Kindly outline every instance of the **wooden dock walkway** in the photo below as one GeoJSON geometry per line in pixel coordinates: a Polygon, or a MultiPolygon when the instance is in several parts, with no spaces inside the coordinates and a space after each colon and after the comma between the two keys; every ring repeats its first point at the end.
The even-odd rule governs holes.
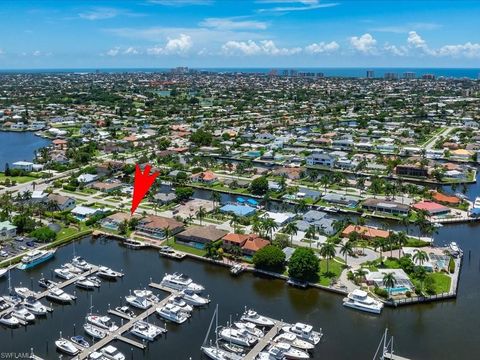
{"type": "Polygon", "coordinates": [[[167,297],[156,303],[148,309],[143,312],[135,317],[131,319],[121,326],[116,331],[112,332],[107,336],[96,343],[89,348],[84,350],[76,357],[73,359],[80,360],[87,359],[91,353],[99,350],[111,342],[115,340],[123,341],[131,345],[144,349],[146,345],[125,337],[121,335],[131,329],[135,323],[140,320],[143,320],[151,315],[155,313],[157,307],[161,307],[165,305],[170,299],[174,291],[170,289],[164,287],[158,284],[152,283],[159,286],[161,290],[171,293],[167,297]]]}
{"type": "Polygon", "coordinates": [[[281,328],[286,325],[283,322],[274,320],[275,324],[257,343],[245,356],[242,360],[255,360],[259,353],[265,349],[277,334],[280,333],[281,328]]]}

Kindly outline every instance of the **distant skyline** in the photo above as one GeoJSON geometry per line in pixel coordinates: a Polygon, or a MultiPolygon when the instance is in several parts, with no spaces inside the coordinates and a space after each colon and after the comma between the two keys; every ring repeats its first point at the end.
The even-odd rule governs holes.
{"type": "Polygon", "coordinates": [[[3,1],[0,11],[2,18],[2,36],[0,40],[0,69],[71,68],[163,68],[178,66],[187,66],[195,68],[234,67],[254,68],[277,67],[472,67],[480,68],[480,1],[442,1],[262,0],[213,0],[63,1],[47,1],[3,1]]]}

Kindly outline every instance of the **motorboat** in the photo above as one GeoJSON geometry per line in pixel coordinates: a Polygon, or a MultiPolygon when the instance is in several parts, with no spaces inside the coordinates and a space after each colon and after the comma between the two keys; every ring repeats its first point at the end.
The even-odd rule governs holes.
{"type": "Polygon", "coordinates": [[[88,359],[91,360],[107,360],[107,359],[102,353],[98,351],[95,351],[90,354],[89,353],[88,359]]]}
{"type": "Polygon", "coordinates": [[[143,297],[138,297],[134,295],[129,295],[124,297],[127,303],[136,308],[140,309],[145,310],[151,307],[153,304],[151,301],[143,297]]]}
{"type": "Polygon", "coordinates": [[[122,243],[125,247],[136,250],[137,249],[141,249],[147,246],[143,243],[143,242],[131,239],[125,239],[122,243]]]}
{"type": "Polygon", "coordinates": [[[268,353],[272,355],[277,359],[281,358],[301,360],[310,358],[310,356],[307,352],[297,349],[293,347],[289,344],[281,342],[271,346],[268,350],[268,353]]]}
{"type": "Polygon", "coordinates": [[[2,311],[7,309],[12,306],[11,305],[9,302],[8,302],[2,297],[0,297],[0,311],[2,311]]]}
{"type": "Polygon", "coordinates": [[[255,337],[244,331],[238,329],[234,329],[229,327],[223,327],[219,333],[219,337],[224,340],[242,346],[251,347],[257,342],[258,338],[255,337]]]}
{"type": "Polygon", "coordinates": [[[100,266],[97,273],[97,276],[110,280],[115,280],[116,278],[121,277],[124,275],[120,272],[115,271],[109,268],[104,266],[100,266]]]}
{"type": "Polygon", "coordinates": [[[22,257],[21,262],[17,267],[22,270],[30,269],[50,259],[55,255],[56,249],[50,250],[34,250],[29,252],[29,253],[22,257]]]}
{"type": "Polygon", "coordinates": [[[0,323],[6,326],[11,327],[15,327],[19,326],[20,322],[19,320],[10,313],[9,313],[2,315],[0,318],[0,323]]]}
{"type": "Polygon", "coordinates": [[[68,271],[74,274],[78,275],[83,273],[84,271],[85,270],[81,269],[70,263],[66,263],[61,266],[62,268],[63,269],[68,271]]]}
{"type": "Polygon", "coordinates": [[[4,301],[5,301],[11,305],[15,305],[20,304],[23,300],[21,297],[16,294],[12,294],[10,295],[6,295],[2,297],[4,301]]]}
{"type": "Polygon", "coordinates": [[[77,256],[73,258],[71,263],[76,267],[84,271],[86,271],[91,270],[92,266],[92,265],[85,261],[82,257],[78,256],[77,256]]]}
{"type": "Polygon", "coordinates": [[[54,270],[55,275],[60,278],[67,280],[69,280],[75,277],[75,274],[72,273],[68,270],[64,268],[58,268],[54,270]]]}
{"type": "Polygon", "coordinates": [[[35,292],[34,292],[29,289],[25,287],[15,287],[14,290],[15,294],[16,294],[23,299],[35,294],[35,292]]]}
{"type": "Polygon", "coordinates": [[[190,316],[188,312],[186,312],[182,311],[180,307],[174,305],[169,303],[166,304],[166,305],[160,308],[156,308],[156,311],[158,315],[167,320],[180,324],[184,323],[189,317],[190,316]]]}
{"type": "Polygon", "coordinates": [[[189,313],[193,311],[193,307],[191,305],[187,304],[185,300],[179,295],[177,295],[170,298],[169,303],[179,307],[182,311],[187,312],[189,313]]]}
{"type": "Polygon", "coordinates": [[[117,330],[118,326],[113,322],[112,322],[110,317],[106,316],[94,315],[89,315],[86,317],[86,321],[102,329],[104,329],[111,332],[117,330]]]}
{"type": "Polygon", "coordinates": [[[158,302],[159,300],[159,299],[156,295],[155,296],[151,290],[144,289],[142,290],[133,290],[133,294],[138,297],[142,297],[147,299],[151,301],[152,302],[158,302]]]}
{"type": "Polygon", "coordinates": [[[157,326],[144,321],[136,321],[130,331],[131,334],[143,339],[150,341],[154,341],[156,337],[165,332],[167,330],[157,326]]]}
{"type": "Polygon", "coordinates": [[[46,297],[50,299],[58,302],[65,303],[69,303],[76,298],[74,296],[69,294],[58,288],[53,288],[47,293],[46,297]]]}
{"type": "Polygon", "coordinates": [[[260,338],[264,336],[264,332],[256,327],[255,324],[248,322],[235,322],[234,321],[233,326],[238,329],[244,330],[250,334],[256,337],[260,338]]]}
{"type": "Polygon", "coordinates": [[[287,280],[287,284],[294,287],[303,288],[307,288],[308,286],[308,282],[298,280],[296,279],[290,278],[287,280]]]}
{"type": "Polygon", "coordinates": [[[299,339],[307,341],[315,345],[318,344],[323,334],[321,332],[317,332],[313,331],[313,326],[299,322],[292,325],[287,325],[281,328],[285,332],[295,334],[299,339]]]}
{"type": "Polygon", "coordinates": [[[135,317],[135,313],[134,312],[130,310],[128,306],[120,306],[115,308],[116,311],[130,317],[131,318],[135,317]]]}
{"type": "Polygon", "coordinates": [[[89,323],[87,323],[83,325],[85,332],[93,338],[99,339],[103,339],[108,334],[107,330],[99,328],[89,323]]]}
{"type": "Polygon", "coordinates": [[[48,279],[42,278],[38,281],[39,286],[43,288],[50,288],[58,286],[58,283],[48,279]]]}
{"type": "Polygon", "coordinates": [[[71,342],[79,346],[84,348],[88,348],[90,347],[90,343],[82,336],[80,335],[76,335],[78,336],[72,336],[70,339],[71,342]]]}
{"type": "Polygon", "coordinates": [[[94,283],[96,287],[100,287],[101,285],[101,278],[100,280],[97,276],[91,275],[93,276],[88,276],[87,279],[88,280],[94,283]]]}
{"type": "Polygon", "coordinates": [[[309,351],[314,349],[315,345],[311,343],[304,340],[299,339],[295,334],[291,333],[282,333],[273,339],[273,342],[278,343],[286,343],[296,348],[309,351]]]}
{"type": "Polygon", "coordinates": [[[228,342],[221,342],[221,346],[226,350],[232,353],[239,354],[243,355],[245,352],[245,348],[241,346],[228,342]]]}
{"type": "Polygon", "coordinates": [[[27,322],[33,322],[35,319],[35,315],[34,315],[26,308],[25,308],[23,304],[18,304],[13,308],[12,315],[18,319],[27,322]]]}
{"type": "Polygon", "coordinates": [[[202,346],[201,349],[204,354],[209,358],[213,360],[242,360],[243,356],[233,353],[215,346],[202,346]]]}
{"type": "Polygon", "coordinates": [[[124,354],[120,352],[117,348],[111,345],[108,345],[100,350],[101,353],[109,360],[125,360],[125,358],[124,354]]]}
{"type": "Polygon", "coordinates": [[[160,255],[174,259],[178,259],[179,260],[183,259],[186,255],[186,254],[175,251],[174,249],[169,246],[162,246],[161,248],[160,246],[159,253],[160,255]]]}
{"type": "Polygon", "coordinates": [[[166,274],[161,281],[161,285],[176,290],[183,290],[187,289],[192,291],[196,293],[200,293],[204,290],[203,286],[195,283],[187,276],[183,274],[175,273],[173,274],[166,274]]]}
{"type": "Polygon", "coordinates": [[[74,284],[78,287],[84,289],[88,290],[92,290],[99,286],[95,283],[92,281],[82,276],[83,277],[78,278],[78,280],[76,280],[74,284]]]}
{"type": "Polygon", "coordinates": [[[56,348],[63,352],[69,355],[73,356],[78,354],[80,350],[70,341],[66,339],[62,338],[59,338],[61,339],[55,341],[56,348]]]}
{"type": "Polygon", "coordinates": [[[0,278],[7,274],[9,269],[7,268],[2,268],[4,269],[0,269],[0,278]]]}
{"type": "Polygon", "coordinates": [[[43,316],[47,314],[48,311],[47,307],[40,303],[35,297],[31,296],[26,298],[22,304],[28,311],[35,315],[43,316]]]}
{"type": "Polygon", "coordinates": [[[270,327],[274,326],[274,321],[264,316],[260,315],[255,311],[251,309],[247,310],[241,315],[241,320],[250,322],[256,325],[264,327],[270,327]]]}
{"type": "Polygon", "coordinates": [[[246,267],[241,264],[234,264],[230,269],[230,273],[233,275],[237,275],[244,271],[246,267]]]}
{"type": "Polygon", "coordinates": [[[186,289],[181,292],[179,296],[180,296],[184,299],[186,303],[195,306],[202,306],[206,305],[211,301],[207,298],[205,298],[200,296],[192,290],[186,289]]]}
{"type": "Polygon", "coordinates": [[[449,249],[452,255],[457,256],[461,256],[463,253],[463,251],[461,250],[456,242],[451,242],[449,245],[449,249]]]}
{"type": "Polygon", "coordinates": [[[378,314],[380,314],[383,308],[384,304],[380,301],[368,296],[367,292],[359,289],[355,289],[346,296],[343,300],[343,304],[344,306],[363,311],[378,314]]]}

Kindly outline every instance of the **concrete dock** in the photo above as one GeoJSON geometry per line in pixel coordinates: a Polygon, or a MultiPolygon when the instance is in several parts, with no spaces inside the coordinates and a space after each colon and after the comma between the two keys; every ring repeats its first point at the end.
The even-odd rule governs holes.
{"type": "Polygon", "coordinates": [[[286,324],[280,321],[274,320],[275,324],[257,343],[249,352],[245,355],[244,360],[255,360],[259,353],[263,351],[266,348],[276,335],[280,333],[282,327],[286,325],[286,324]]]}

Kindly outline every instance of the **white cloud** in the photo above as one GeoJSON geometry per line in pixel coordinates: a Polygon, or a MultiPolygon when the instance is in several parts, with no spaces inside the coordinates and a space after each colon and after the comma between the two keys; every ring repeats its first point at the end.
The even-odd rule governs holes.
{"type": "Polygon", "coordinates": [[[374,39],[372,35],[368,33],[366,33],[358,37],[356,36],[350,37],[350,43],[353,48],[358,51],[365,54],[373,54],[377,51],[375,46],[377,42],[376,39],[374,39]]]}
{"type": "Polygon", "coordinates": [[[340,47],[340,46],[337,42],[333,41],[328,43],[323,42],[317,43],[313,43],[305,47],[305,51],[308,53],[312,54],[327,53],[331,53],[337,51],[340,47]]]}
{"type": "Polygon", "coordinates": [[[123,51],[123,54],[128,55],[136,55],[140,53],[136,48],[132,47],[129,47],[123,51]]]}
{"type": "Polygon", "coordinates": [[[169,6],[173,6],[178,7],[192,5],[209,5],[213,4],[213,0],[150,0],[149,3],[158,5],[169,6]]]}
{"type": "Polygon", "coordinates": [[[399,46],[386,43],[384,46],[384,50],[387,52],[392,54],[396,56],[404,56],[408,55],[408,48],[404,46],[399,46]]]}
{"type": "Polygon", "coordinates": [[[260,3],[282,4],[286,4],[289,6],[275,6],[277,7],[259,9],[258,12],[282,12],[301,11],[305,11],[323,8],[335,7],[340,3],[322,3],[318,0],[310,0],[284,1],[280,0],[272,1],[267,0],[265,1],[257,1],[260,3]]]}
{"type": "Polygon", "coordinates": [[[155,46],[147,49],[147,53],[151,55],[183,55],[187,53],[191,48],[194,45],[190,36],[184,34],[180,34],[178,38],[169,38],[165,46],[163,47],[159,46],[155,46]]]}
{"type": "Polygon", "coordinates": [[[258,21],[248,20],[243,20],[237,21],[231,18],[209,18],[202,20],[199,25],[203,27],[214,28],[220,30],[237,30],[241,29],[254,30],[263,30],[267,28],[267,23],[258,21]]]}
{"type": "Polygon", "coordinates": [[[419,50],[424,53],[430,55],[436,55],[436,51],[429,48],[426,41],[415,31],[410,31],[408,34],[407,43],[409,47],[415,49],[419,50]]]}
{"type": "Polygon", "coordinates": [[[245,55],[249,56],[254,55],[271,55],[275,56],[280,55],[291,55],[296,54],[302,51],[302,49],[298,47],[290,48],[278,48],[275,43],[271,40],[263,40],[258,42],[258,43],[252,40],[244,41],[235,41],[231,40],[222,45],[222,53],[226,55],[245,55]]]}
{"type": "Polygon", "coordinates": [[[436,53],[439,56],[466,57],[469,58],[480,58],[480,43],[475,43],[468,42],[464,44],[450,45],[441,46],[436,53]]]}
{"type": "Polygon", "coordinates": [[[120,52],[120,47],[116,47],[114,48],[113,48],[109,50],[105,53],[108,56],[114,57],[117,56],[120,52]]]}
{"type": "Polygon", "coordinates": [[[96,8],[89,11],[83,12],[78,14],[79,17],[86,20],[90,20],[92,21],[97,20],[101,20],[113,18],[119,15],[119,11],[117,9],[111,8],[96,8]]]}

